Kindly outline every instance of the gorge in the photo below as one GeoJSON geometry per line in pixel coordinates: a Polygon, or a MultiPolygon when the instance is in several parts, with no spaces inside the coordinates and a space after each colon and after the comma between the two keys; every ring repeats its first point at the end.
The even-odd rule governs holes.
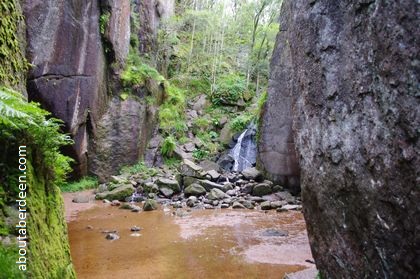
{"type": "Polygon", "coordinates": [[[294,272],[310,267],[312,278],[415,278],[419,275],[420,184],[419,3],[413,0],[395,1],[373,0],[342,1],[320,0],[177,1],[173,0],[94,0],[80,1],[0,0],[0,155],[0,272],[7,278],[121,278],[128,275],[137,278],[279,278],[300,278],[294,272]],[[19,147],[24,144],[28,147],[28,273],[19,273],[13,265],[17,194],[19,147]],[[95,188],[94,192],[64,193],[68,218],[66,223],[61,192],[83,190],[87,187],[95,188]],[[106,265],[95,274],[94,265],[106,265]],[[183,237],[188,233],[196,233],[193,238],[183,237]],[[43,110],[27,101],[38,102],[43,110]]]}

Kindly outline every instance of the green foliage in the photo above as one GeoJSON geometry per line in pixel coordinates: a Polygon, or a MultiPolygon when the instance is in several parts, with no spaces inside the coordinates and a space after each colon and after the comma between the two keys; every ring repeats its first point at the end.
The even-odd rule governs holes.
{"type": "Polygon", "coordinates": [[[267,100],[268,96],[267,92],[263,92],[260,96],[257,102],[258,114],[259,115],[260,115],[267,100]]]}
{"type": "Polygon", "coordinates": [[[0,87],[0,122],[3,132],[0,136],[2,140],[16,140],[13,135],[15,132],[22,132],[26,142],[30,142],[42,152],[44,164],[53,172],[56,185],[62,184],[65,180],[65,175],[71,170],[70,165],[71,159],[61,154],[59,150],[61,146],[73,143],[65,135],[61,134],[60,129],[63,122],[60,119],[50,118],[50,113],[40,108],[39,104],[33,102],[27,103],[18,92],[4,87],[0,87]]]}
{"type": "Polygon", "coordinates": [[[101,35],[105,35],[106,29],[108,25],[110,19],[111,13],[108,11],[106,11],[100,16],[99,21],[99,26],[101,35]]]}
{"type": "Polygon", "coordinates": [[[1,2],[0,9],[0,78],[1,84],[9,86],[15,86],[24,81],[24,75],[28,69],[29,64],[26,61],[23,49],[19,41],[19,37],[21,34],[24,38],[24,33],[20,32],[19,24],[23,24],[24,19],[22,14],[18,7],[20,3],[16,0],[7,0],[1,2]]]}
{"type": "Polygon", "coordinates": [[[162,83],[165,80],[163,76],[159,74],[159,72],[154,68],[145,63],[141,62],[141,60],[136,58],[131,57],[128,61],[127,65],[125,69],[121,75],[121,79],[123,83],[124,87],[128,88],[137,87],[145,84],[148,79],[152,79],[162,83]]]}
{"type": "Polygon", "coordinates": [[[0,278],[5,278],[3,279],[9,278],[18,279],[25,278],[24,273],[18,269],[18,265],[16,263],[16,258],[18,254],[18,251],[15,245],[6,247],[0,244],[0,278]]]}
{"type": "Polygon", "coordinates": [[[213,95],[212,96],[212,100],[213,104],[217,105],[226,104],[234,104],[240,99],[241,99],[246,90],[247,90],[246,85],[246,79],[242,76],[235,74],[228,74],[221,77],[218,81],[214,87],[213,95]]]}
{"type": "Polygon", "coordinates": [[[182,161],[176,158],[172,158],[174,157],[170,158],[164,157],[164,164],[170,168],[175,169],[177,169],[181,162],[182,161]]]}
{"type": "Polygon", "coordinates": [[[243,114],[236,117],[232,120],[231,124],[230,124],[233,131],[236,132],[240,132],[246,129],[249,124],[255,119],[255,116],[252,114],[246,113],[248,114],[243,114]]]}
{"type": "Polygon", "coordinates": [[[172,85],[167,82],[165,87],[166,89],[166,97],[163,104],[160,106],[159,115],[159,121],[160,127],[165,135],[174,135],[178,138],[180,138],[184,135],[188,128],[185,122],[185,95],[184,91],[172,85]]]}
{"type": "Polygon", "coordinates": [[[207,150],[203,149],[196,149],[193,153],[193,155],[194,159],[198,160],[202,160],[208,158],[210,154],[211,153],[207,150]]]}
{"type": "Polygon", "coordinates": [[[165,157],[172,157],[174,150],[175,152],[176,146],[176,140],[171,136],[167,136],[163,141],[161,147],[161,154],[165,157]]]}
{"type": "Polygon", "coordinates": [[[120,173],[121,174],[142,174],[142,175],[144,178],[153,177],[158,173],[156,169],[147,167],[144,162],[138,162],[137,164],[129,166],[125,166],[121,168],[120,173]]]}
{"type": "Polygon", "coordinates": [[[74,182],[69,182],[65,183],[60,187],[63,192],[75,192],[89,189],[93,189],[97,187],[98,185],[98,179],[95,177],[84,177],[78,181],[74,182]]]}

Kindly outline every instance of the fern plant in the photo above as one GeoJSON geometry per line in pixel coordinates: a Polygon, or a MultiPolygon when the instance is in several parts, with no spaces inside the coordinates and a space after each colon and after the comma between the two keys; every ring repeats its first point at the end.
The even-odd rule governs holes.
{"type": "Polygon", "coordinates": [[[164,140],[161,147],[161,154],[166,157],[172,157],[173,154],[176,148],[176,142],[174,138],[175,137],[169,136],[164,139],[164,140]]]}
{"type": "Polygon", "coordinates": [[[38,103],[28,102],[23,98],[21,94],[11,89],[4,87],[0,87],[0,124],[2,127],[2,132],[0,136],[3,140],[15,140],[13,135],[17,132],[21,133],[24,137],[22,140],[31,144],[41,151],[45,165],[52,170],[55,175],[55,182],[60,185],[65,179],[65,175],[71,170],[70,165],[71,159],[61,154],[59,150],[61,146],[71,144],[73,140],[69,140],[67,136],[62,134],[60,130],[63,122],[58,119],[50,117],[50,113],[42,109],[38,103]]]}

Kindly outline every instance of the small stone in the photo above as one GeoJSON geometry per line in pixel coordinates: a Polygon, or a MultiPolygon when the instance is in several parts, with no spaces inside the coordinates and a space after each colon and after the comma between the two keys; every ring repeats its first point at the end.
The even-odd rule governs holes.
{"type": "Polygon", "coordinates": [[[143,228],[141,228],[137,226],[133,226],[133,228],[132,226],[130,230],[133,232],[137,232],[141,230],[143,228]]]}
{"type": "Polygon", "coordinates": [[[206,209],[214,209],[214,206],[213,206],[209,204],[205,204],[204,207],[206,209]]]}
{"type": "Polygon", "coordinates": [[[282,205],[282,209],[289,210],[301,210],[302,208],[302,206],[300,205],[292,205],[288,204],[283,206],[282,205]]]}
{"type": "Polygon", "coordinates": [[[120,236],[118,234],[114,233],[108,233],[105,238],[108,240],[116,240],[120,239],[120,236]]]}
{"type": "Polygon", "coordinates": [[[112,202],[106,199],[104,199],[103,202],[104,203],[108,204],[112,202]]]}
{"type": "Polygon", "coordinates": [[[168,188],[172,190],[174,191],[172,192],[178,193],[182,190],[181,189],[179,185],[178,181],[172,179],[164,178],[159,178],[156,182],[157,186],[158,184],[159,189],[164,188],[168,188]]]}
{"type": "Polygon", "coordinates": [[[229,204],[223,203],[221,205],[222,210],[223,209],[229,208],[229,204]]]}
{"type": "Polygon", "coordinates": [[[254,209],[254,206],[251,201],[246,200],[242,202],[243,206],[248,209],[254,209]]]}
{"type": "Polygon", "coordinates": [[[246,207],[242,204],[238,202],[234,202],[232,208],[235,209],[245,209],[246,207]]]}
{"type": "Polygon", "coordinates": [[[160,192],[164,197],[169,198],[173,196],[174,192],[173,190],[165,187],[163,187],[159,189],[160,192]]]}
{"type": "Polygon", "coordinates": [[[91,230],[93,229],[93,226],[89,225],[86,227],[86,229],[91,230]]]}
{"type": "Polygon", "coordinates": [[[113,200],[111,203],[112,206],[120,206],[121,204],[121,202],[117,200],[113,200]]]}
{"type": "Polygon", "coordinates": [[[143,206],[143,210],[145,211],[149,211],[156,210],[158,207],[158,205],[156,201],[152,199],[147,199],[149,200],[146,200],[143,206]]]}
{"type": "Polygon", "coordinates": [[[287,204],[287,202],[285,201],[274,201],[270,203],[272,209],[276,209],[283,206],[287,204]]]}
{"type": "Polygon", "coordinates": [[[241,190],[241,192],[247,194],[251,194],[253,190],[254,186],[253,184],[247,184],[243,186],[241,190]]]}
{"type": "Polygon", "coordinates": [[[262,202],[260,206],[262,210],[268,210],[272,209],[271,206],[271,202],[269,201],[264,201],[266,202],[262,202]]]}
{"type": "Polygon", "coordinates": [[[230,196],[235,196],[236,195],[236,191],[234,190],[229,190],[225,193],[230,196]]]}
{"type": "Polygon", "coordinates": [[[218,174],[218,172],[214,170],[211,170],[206,173],[211,177],[209,178],[213,181],[215,181],[221,176],[219,172],[218,174]]]}
{"type": "Polygon", "coordinates": [[[77,196],[73,198],[72,202],[75,203],[89,203],[90,199],[90,196],[86,195],[77,195],[77,196]]]}
{"type": "Polygon", "coordinates": [[[135,205],[131,205],[130,208],[132,212],[140,212],[141,211],[141,207],[135,205]]]}
{"type": "Polygon", "coordinates": [[[225,191],[232,190],[234,189],[232,184],[230,183],[224,183],[223,187],[225,191]]]}

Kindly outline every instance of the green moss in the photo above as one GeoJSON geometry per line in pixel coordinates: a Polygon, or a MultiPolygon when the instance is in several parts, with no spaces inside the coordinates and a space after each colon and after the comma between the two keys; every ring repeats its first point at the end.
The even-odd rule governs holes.
{"type": "Polygon", "coordinates": [[[21,279],[25,278],[24,274],[20,271],[19,272],[18,267],[16,263],[16,256],[18,253],[16,246],[11,246],[5,247],[0,245],[0,278],[3,279],[7,279],[11,278],[16,279],[21,279]]]}
{"type": "Polygon", "coordinates": [[[99,18],[99,26],[101,35],[104,36],[109,22],[110,16],[111,15],[109,11],[105,11],[99,18]]]}
{"type": "Polygon", "coordinates": [[[23,48],[18,38],[25,32],[22,32],[23,21],[23,17],[18,0],[4,0],[0,6],[0,84],[15,87],[22,83],[24,80],[25,74],[28,69],[28,64],[25,58],[23,48]]]}
{"type": "Polygon", "coordinates": [[[64,220],[64,207],[59,188],[52,182],[48,179],[50,171],[42,164],[42,159],[37,152],[32,152],[27,164],[27,183],[29,186],[27,203],[30,215],[27,226],[28,232],[30,239],[28,272],[31,278],[76,278],[75,273],[72,265],[68,241],[67,226],[64,220]],[[34,162],[32,166],[31,160],[34,162]]]}

